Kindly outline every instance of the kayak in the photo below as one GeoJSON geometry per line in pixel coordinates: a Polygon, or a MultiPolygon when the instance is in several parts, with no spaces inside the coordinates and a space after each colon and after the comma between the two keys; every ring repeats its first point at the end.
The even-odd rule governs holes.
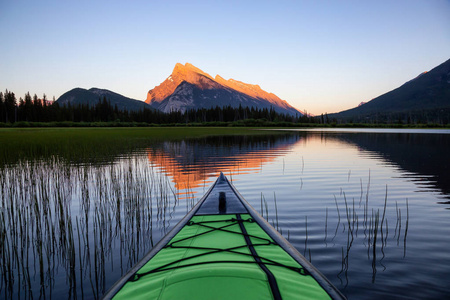
{"type": "Polygon", "coordinates": [[[214,184],[189,213],[139,262],[104,295],[104,299],[252,299],[345,299],[338,289],[309,262],[260,215],[249,204],[221,172],[214,184]]]}

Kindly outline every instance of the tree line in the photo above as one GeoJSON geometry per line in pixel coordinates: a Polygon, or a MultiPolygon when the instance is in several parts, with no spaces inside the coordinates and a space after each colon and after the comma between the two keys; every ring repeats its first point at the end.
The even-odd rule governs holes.
{"type": "Polygon", "coordinates": [[[450,126],[450,108],[433,109],[402,112],[380,113],[363,116],[337,118],[335,114],[331,116],[326,115],[314,116],[303,114],[294,116],[277,112],[272,108],[234,107],[229,106],[186,110],[185,112],[175,111],[167,113],[149,108],[145,108],[137,111],[131,111],[120,109],[116,105],[112,105],[106,97],[100,97],[95,105],[84,104],[70,105],[61,105],[55,101],[49,101],[45,93],[41,99],[35,94],[26,93],[24,97],[17,100],[13,91],[0,92],[0,124],[12,124],[22,122],[44,123],[59,122],[90,123],[107,122],[125,126],[129,123],[153,124],[158,125],[185,124],[194,124],[221,125],[232,123],[245,126],[268,126],[272,125],[287,126],[295,126],[295,124],[309,124],[313,126],[334,126],[353,125],[369,126],[398,125],[413,126],[423,124],[437,126],[450,126]]]}
{"type": "MultiPolygon", "coordinates": [[[[441,108],[434,108],[410,110],[399,112],[380,112],[362,115],[347,117],[339,117],[333,116],[332,120],[338,124],[350,124],[354,123],[361,124],[388,124],[412,126],[417,125],[432,125],[436,127],[443,126],[450,126],[450,107],[443,107],[441,108]]],[[[329,119],[327,115],[322,115],[322,119],[329,119]]]]}
{"type": "Polygon", "coordinates": [[[117,105],[112,105],[106,97],[100,97],[98,102],[94,105],[83,104],[71,105],[61,105],[57,102],[48,100],[45,94],[40,99],[36,94],[32,96],[28,93],[17,101],[15,94],[7,89],[4,93],[0,91],[0,122],[7,123],[28,122],[135,122],[153,124],[207,123],[220,122],[233,122],[247,120],[260,120],[278,123],[320,123],[320,119],[315,118],[306,114],[294,116],[277,112],[272,108],[236,107],[227,106],[223,107],[206,108],[185,110],[185,112],[175,111],[169,113],[165,113],[154,109],[146,108],[136,111],[131,111],[118,109],[117,105]]]}

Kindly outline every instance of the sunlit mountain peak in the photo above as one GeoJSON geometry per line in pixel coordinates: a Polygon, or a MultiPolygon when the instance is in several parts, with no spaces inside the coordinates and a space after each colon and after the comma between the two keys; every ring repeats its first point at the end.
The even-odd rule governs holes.
{"type": "Polygon", "coordinates": [[[146,102],[153,107],[165,112],[175,111],[173,110],[182,111],[189,109],[210,108],[218,106],[244,107],[248,107],[273,109],[277,112],[294,115],[299,115],[302,113],[274,94],[266,92],[258,84],[249,84],[233,79],[227,80],[218,75],[213,78],[209,74],[189,63],[182,64],[177,62],[171,74],[162,83],[148,92],[146,102]]]}

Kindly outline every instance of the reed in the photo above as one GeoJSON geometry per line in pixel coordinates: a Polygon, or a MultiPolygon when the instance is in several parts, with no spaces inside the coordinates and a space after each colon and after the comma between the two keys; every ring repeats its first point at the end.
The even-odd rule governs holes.
{"type": "Polygon", "coordinates": [[[403,254],[404,259],[406,256],[406,242],[408,230],[409,224],[409,205],[408,198],[406,198],[406,202],[407,216],[404,234],[404,245],[403,250],[404,248],[403,254]]]}
{"type": "Polygon", "coordinates": [[[165,176],[148,165],[146,157],[138,158],[129,156],[117,162],[103,165],[90,165],[68,164],[64,159],[53,157],[47,160],[33,161],[21,161],[13,165],[2,166],[0,170],[0,290],[2,298],[24,298],[28,299],[40,297],[87,298],[100,298],[112,280],[116,279],[133,265],[153,246],[153,216],[157,216],[158,227],[163,230],[162,234],[170,227],[175,209],[180,200],[171,184],[165,176]],[[55,287],[67,286],[65,295],[53,295],[55,287]],[[110,274],[116,274],[114,279],[110,274]]]}
{"type": "MultiPolygon", "coordinates": [[[[409,225],[409,205],[406,199],[406,205],[407,215],[406,222],[402,221],[402,209],[395,200],[395,205],[389,205],[388,188],[386,184],[384,198],[382,202],[377,199],[372,202],[369,197],[370,179],[370,170],[369,177],[366,191],[361,190],[359,202],[363,205],[355,205],[355,197],[350,204],[345,193],[341,188],[339,200],[334,194],[334,198],[336,217],[335,234],[331,240],[333,242],[336,240],[347,242],[342,247],[342,268],[337,277],[343,275],[348,281],[348,266],[353,246],[356,242],[359,246],[363,245],[366,250],[367,259],[371,262],[372,274],[372,282],[375,282],[377,273],[378,266],[382,266],[383,270],[387,267],[382,263],[386,256],[385,250],[388,245],[396,242],[396,246],[400,246],[400,238],[403,234],[404,241],[403,246],[404,257],[406,254],[406,237],[409,225]],[[394,216],[396,225],[393,234],[389,235],[389,218],[394,216]],[[360,218],[363,220],[362,224],[364,228],[364,236],[358,237],[359,223],[360,218]],[[338,230],[341,224],[341,217],[340,212],[343,208],[345,210],[343,231],[338,230]],[[364,204],[361,202],[363,193],[366,195],[364,204]],[[381,202],[383,207],[375,206],[381,202]],[[345,237],[339,236],[345,233],[345,237]],[[401,228],[404,222],[404,229],[401,228]]],[[[329,211],[327,206],[325,209],[325,221],[324,240],[325,248],[328,244],[329,211]]],[[[305,241],[309,238],[306,236],[305,241]]],[[[362,186],[362,180],[360,180],[362,186]]]]}

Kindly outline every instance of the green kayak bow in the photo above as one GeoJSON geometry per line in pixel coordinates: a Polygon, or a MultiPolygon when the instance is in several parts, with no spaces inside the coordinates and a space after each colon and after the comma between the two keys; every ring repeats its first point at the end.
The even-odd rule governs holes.
{"type": "Polygon", "coordinates": [[[247,203],[225,176],[221,173],[214,184],[190,212],[133,268],[123,277],[105,294],[104,299],[257,299],[346,299],[343,295],[307,260],[247,203]]]}

